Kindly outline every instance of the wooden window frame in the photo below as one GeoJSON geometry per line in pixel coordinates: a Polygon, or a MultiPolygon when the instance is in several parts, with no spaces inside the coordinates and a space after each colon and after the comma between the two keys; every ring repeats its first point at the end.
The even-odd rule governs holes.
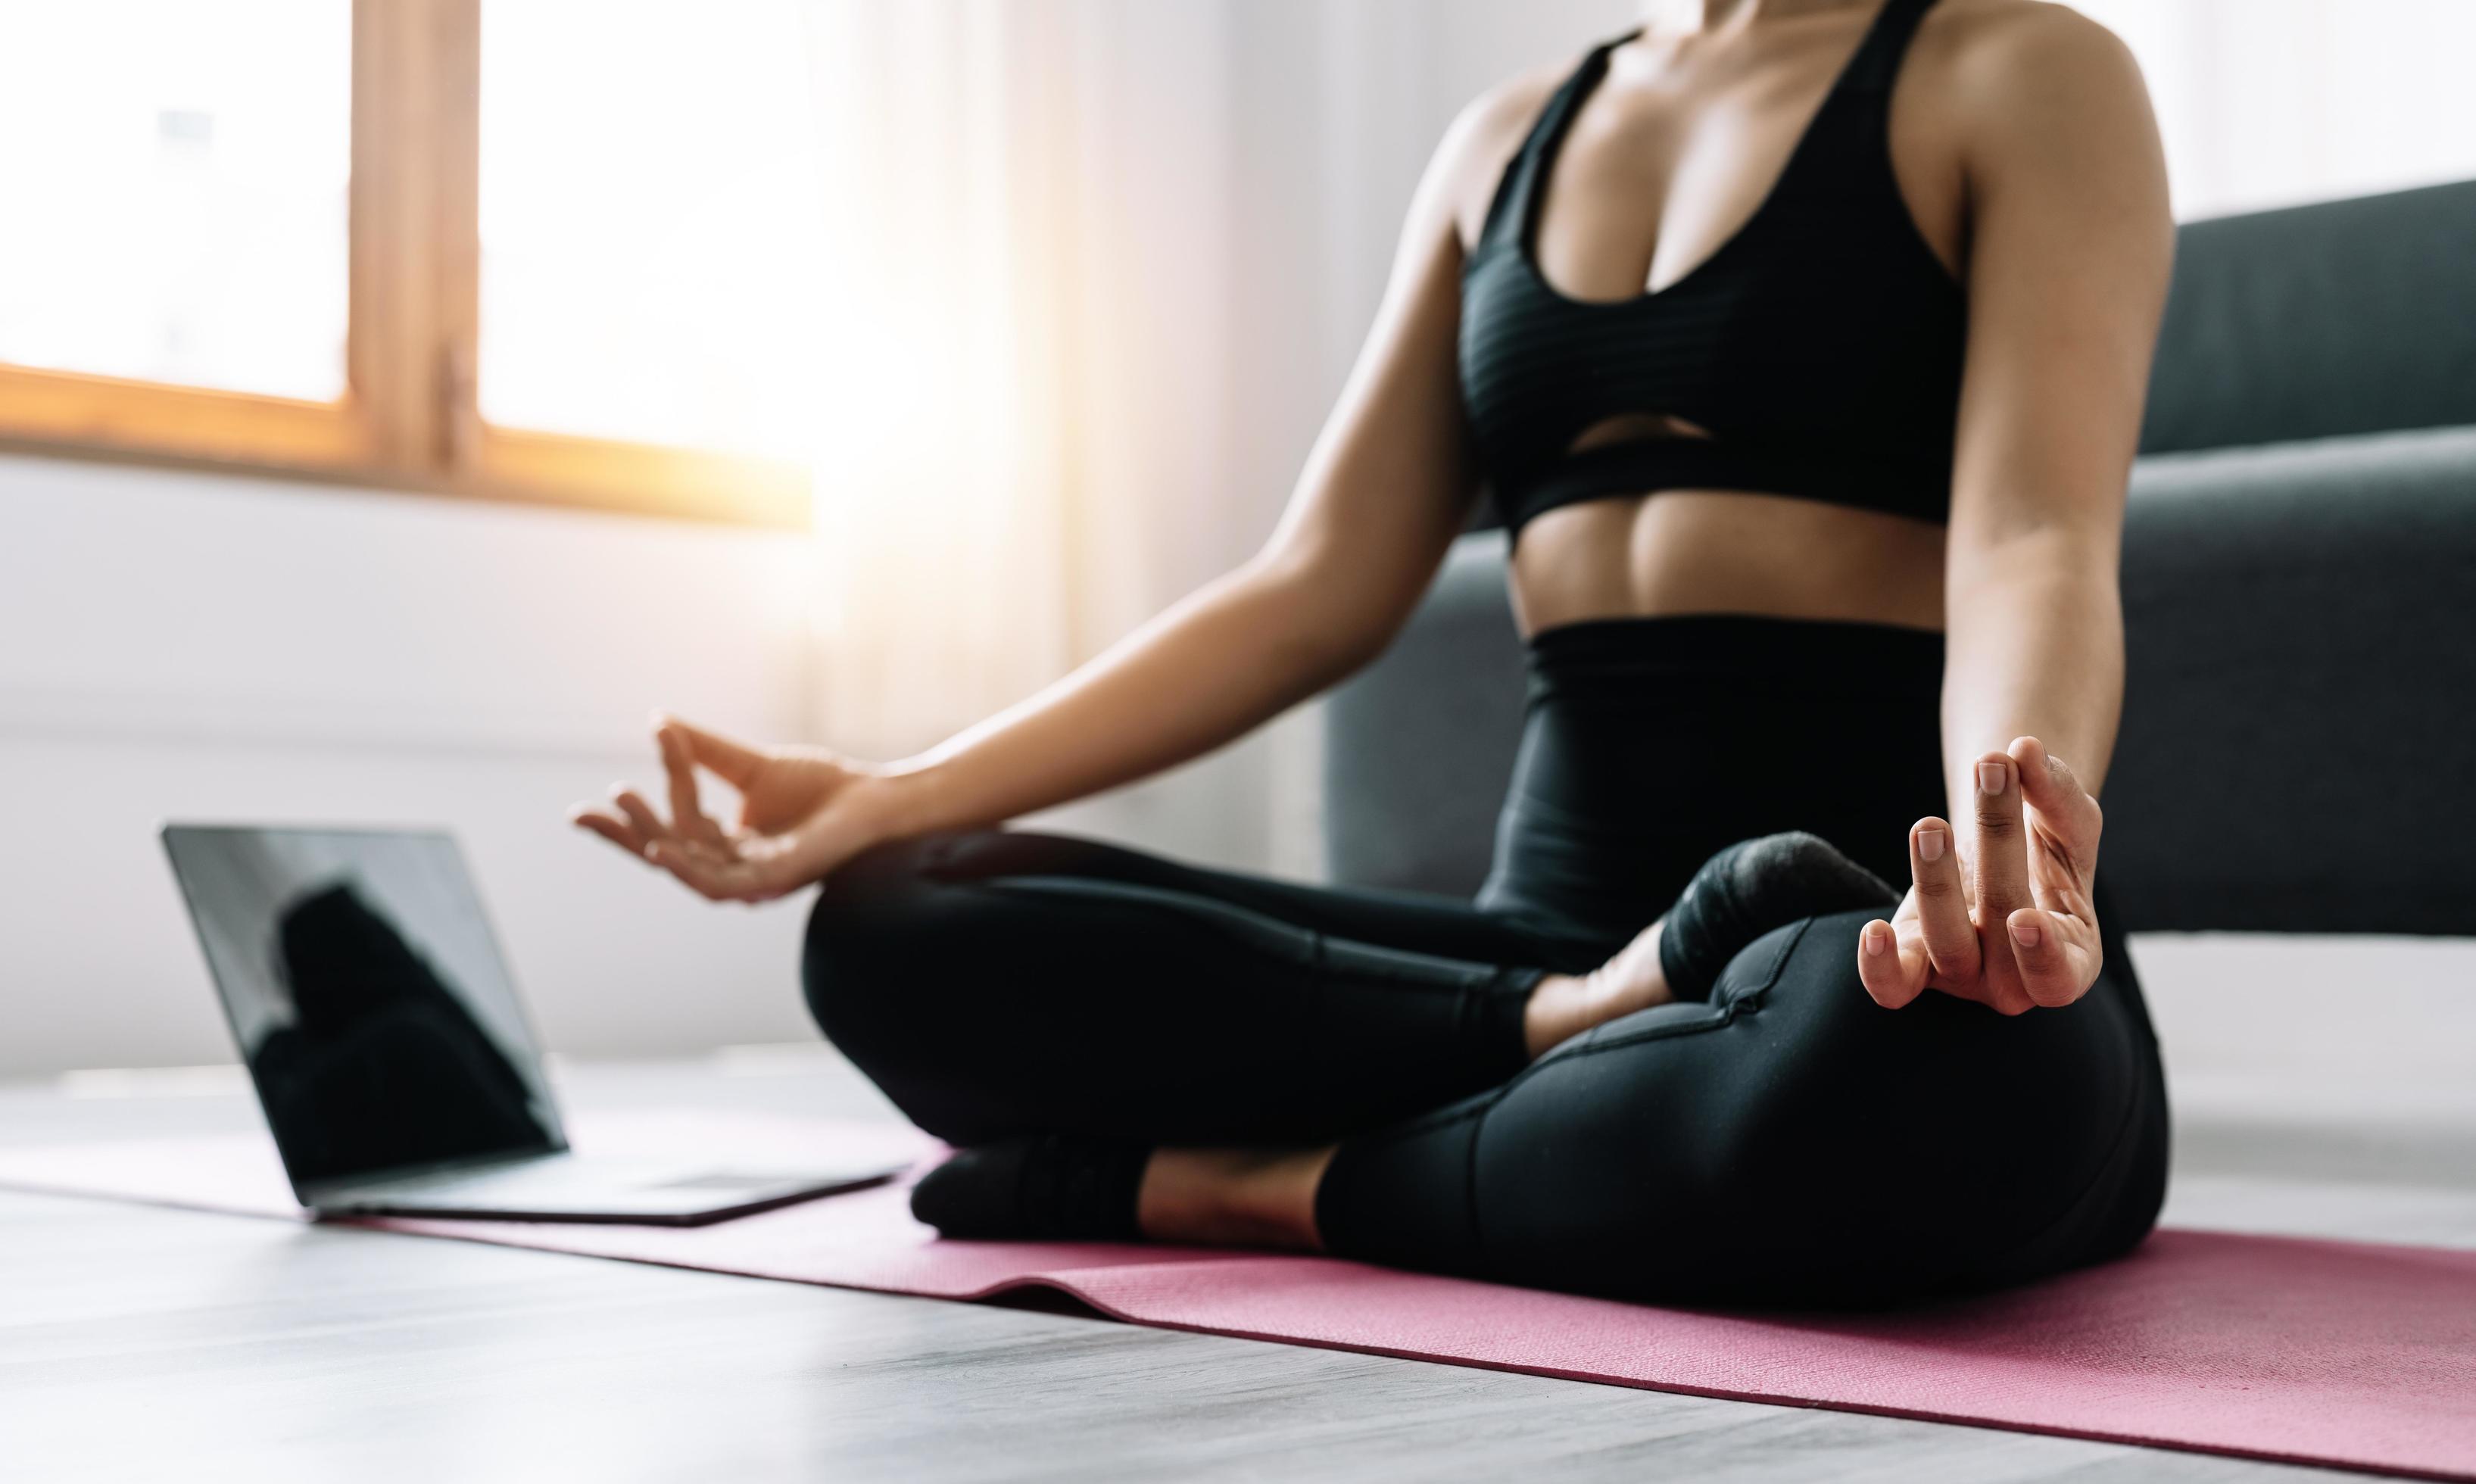
{"type": "Polygon", "coordinates": [[[481,417],[475,373],[479,331],[480,0],[353,0],[349,302],[345,393],[327,403],[0,364],[0,447],[250,471],[477,498],[780,528],[806,528],[810,510],[807,470],[789,461],[494,426],[481,417]]]}

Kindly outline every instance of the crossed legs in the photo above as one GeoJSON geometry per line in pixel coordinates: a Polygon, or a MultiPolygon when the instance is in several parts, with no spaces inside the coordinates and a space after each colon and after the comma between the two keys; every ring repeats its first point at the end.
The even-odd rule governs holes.
{"type": "Polygon", "coordinates": [[[2006,1018],[1958,1001],[1880,1011],[1853,977],[1861,912],[1802,920],[1733,956],[1707,998],[1589,1017],[1616,961],[1658,962],[1658,942],[1512,921],[1438,899],[1291,886],[1058,837],[976,831],[872,851],[829,881],[812,927],[805,975],[819,1024],[922,1127],[962,1146],[1047,1133],[1152,1146],[1134,1206],[1145,1234],[1159,1238],[1325,1249],[1372,1261],[1630,1298],[1851,1301],[1988,1281],[2125,1246],[2146,1228],[2164,1169],[2163,1106],[2138,995],[2104,983],[2072,1014],[2006,1018]],[[1538,1010],[1561,999],[1573,1018],[1559,1027],[1538,1010]]]}

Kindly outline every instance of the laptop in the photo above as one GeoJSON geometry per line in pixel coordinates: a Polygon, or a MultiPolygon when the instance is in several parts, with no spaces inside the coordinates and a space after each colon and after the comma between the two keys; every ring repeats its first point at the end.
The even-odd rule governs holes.
{"type": "Polygon", "coordinates": [[[171,826],[161,831],[225,1012],[298,1200],[320,1216],[391,1215],[694,1225],[886,1181],[901,1166],[823,1156],[802,1169],[739,1169],[719,1150],[711,1163],[685,1164],[571,1152],[530,1025],[456,841],[439,832],[171,826]]]}

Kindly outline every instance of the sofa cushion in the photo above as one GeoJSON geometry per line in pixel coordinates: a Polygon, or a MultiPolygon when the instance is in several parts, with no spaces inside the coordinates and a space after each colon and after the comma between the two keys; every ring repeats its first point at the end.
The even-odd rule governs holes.
{"type": "Polygon", "coordinates": [[[2464,833],[2476,820],[2476,428],[2455,428],[2142,459],[2134,476],[2122,563],[2128,657],[2125,715],[2105,796],[2109,819],[2102,863],[2133,928],[2476,933],[2476,850],[2464,833]]]}
{"type": "Polygon", "coordinates": [[[2187,224],[2178,233],[2177,260],[2151,381],[2142,450],[2152,453],[2243,446],[2364,433],[2476,424],[2476,181],[2187,224]]]}

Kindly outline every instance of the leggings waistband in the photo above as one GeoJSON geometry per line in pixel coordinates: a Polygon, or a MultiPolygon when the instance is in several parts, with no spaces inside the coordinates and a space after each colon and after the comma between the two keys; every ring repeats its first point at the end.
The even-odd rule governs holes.
{"type": "Polygon", "coordinates": [[[1805,691],[1931,697],[1939,693],[1946,645],[1942,632],[1885,624],[1728,614],[1692,614],[1592,619],[1555,626],[1531,636],[1525,645],[1534,701],[1573,689],[1599,692],[1608,680],[1697,680],[1753,682],[1805,691]]]}

